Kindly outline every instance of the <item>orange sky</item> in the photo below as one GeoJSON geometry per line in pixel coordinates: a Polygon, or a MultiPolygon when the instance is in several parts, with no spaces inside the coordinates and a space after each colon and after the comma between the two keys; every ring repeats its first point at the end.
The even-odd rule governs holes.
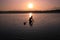
{"type": "Polygon", "coordinates": [[[0,11],[2,11],[6,10],[4,11],[9,10],[49,10],[54,9],[59,7],[60,9],[60,0],[0,0],[0,11]],[[26,6],[30,3],[32,3],[34,7],[32,8],[34,9],[30,9],[26,6]]]}

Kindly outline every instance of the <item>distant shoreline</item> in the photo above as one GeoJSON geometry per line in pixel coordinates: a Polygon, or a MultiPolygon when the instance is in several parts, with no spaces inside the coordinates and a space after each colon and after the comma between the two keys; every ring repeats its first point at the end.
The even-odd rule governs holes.
{"type": "Polygon", "coordinates": [[[60,10],[51,10],[47,11],[0,11],[0,15],[2,13],[60,13],[60,10]]]}

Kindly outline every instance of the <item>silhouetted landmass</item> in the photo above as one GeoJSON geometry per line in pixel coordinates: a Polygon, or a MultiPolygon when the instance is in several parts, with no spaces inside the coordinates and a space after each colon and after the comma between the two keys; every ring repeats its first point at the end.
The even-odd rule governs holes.
{"type": "Polygon", "coordinates": [[[45,11],[0,11],[0,13],[31,13],[29,12],[36,13],[60,13],[60,10],[49,10],[45,11]]]}

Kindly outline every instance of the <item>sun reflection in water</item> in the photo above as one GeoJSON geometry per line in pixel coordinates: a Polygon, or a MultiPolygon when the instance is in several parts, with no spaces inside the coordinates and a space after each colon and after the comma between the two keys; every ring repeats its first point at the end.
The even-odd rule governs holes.
{"type": "Polygon", "coordinates": [[[32,15],[32,13],[29,13],[29,17],[33,16],[32,15]]]}

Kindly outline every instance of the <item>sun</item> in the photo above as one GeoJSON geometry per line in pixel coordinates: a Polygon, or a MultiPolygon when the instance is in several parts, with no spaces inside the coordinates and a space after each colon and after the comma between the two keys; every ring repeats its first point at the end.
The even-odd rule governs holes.
{"type": "Polygon", "coordinates": [[[33,4],[31,3],[29,3],[28,6],[28,8],[32,9],[33,8],[33,4]]]}

